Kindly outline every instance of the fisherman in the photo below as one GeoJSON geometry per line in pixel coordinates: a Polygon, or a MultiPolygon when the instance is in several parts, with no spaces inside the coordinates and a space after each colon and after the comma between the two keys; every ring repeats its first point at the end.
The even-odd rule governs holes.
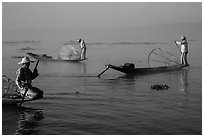
{"type": "Polygon", "coordinates": [[[79,38],[78,43],[80,43],[81,53],[81,60],[85,60],[86,58],[86,45],[84,41],[85,40],[80,39],[79,38]]]}
{"type": "Polygon", "coordinates": [[[29,61],[31,60],[27,57],[23,57],[25,58],[22,58],[21,62],[18,63],[19,65],[23,65],[17,70],[16,75],[17,75],[16,80],[16,85],[18,86],[19,90],[19,91],[21,94],[22,97],[26,91],[27,91],[25,98],[30,99],[38,99],[43,97],[43,91],[42,91],[39,89],[35,87],[34,87],[31,85],[32,81],[33,80],[39,75],[38,72],[37,68],[35,67],[33,71],[33,72],[29,69],[30,63],[30,62],[32,63],[33,61],[29,61]],[[27,87],[27,90],[26,89],[27,87]]]}
{"type": "Polygon", "coordinates": [[[189,66],[188,62],[187,61],[188,47],[188,43],[185,36],[182,36],[181,39],[181,41],[175,41],[176,45],[180,45],[181,55],[181,64],[184,66],[189,66]]]}

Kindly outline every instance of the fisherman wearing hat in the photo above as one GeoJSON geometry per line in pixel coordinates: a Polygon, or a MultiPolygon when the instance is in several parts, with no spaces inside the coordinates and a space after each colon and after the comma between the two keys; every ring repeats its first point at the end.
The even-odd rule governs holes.
{"type": "Polygon", "coordinates": [[[188,62],[187,61],[188,47],[188,43],[185,36],[182,36],[181,39],[181,41],[175,41],[176,45],[180,45],[181,53],[181,64],[184,66],[189,66],[188,62]]]}
{"type": "Polygon", "coordinates": [[[85,60],[86,58],[86,45],[84,41],[85,40],[80,39],[79,38],[78,43],[80,43],[81,53],[81,60],[85,60]]]}
{"type": "Polygon", "coordinates": [[[18,87],[21,94],[22,96],[25,92],[27,87],[28,89],[26,95],[25,99],[26,98],[33,99],[38,99],[43,97],[43,91],[42,91],[39,89],[35,87],[34,87],[31,85],[32,81],[33,80],[39,75],[38,72],[37,68],[34,69],[33,72],[29,69],[30,63],[30,62],[32,63],[35,61],[29,61],[31,60],[27,57],[23,57],[25,58],[22,58],[21,62],[17,63],[20,65],[23,65],[17,70],[16,75],[17,75],[16,79],[16,83],[18,87]]]}

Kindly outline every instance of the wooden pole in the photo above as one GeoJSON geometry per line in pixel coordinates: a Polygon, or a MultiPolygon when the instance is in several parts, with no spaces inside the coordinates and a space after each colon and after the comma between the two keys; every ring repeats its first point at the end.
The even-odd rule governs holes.
{"type": "Polygon", "coordinates": [[[27,88],[26,86],[25,91],[23,95],[22,99],[18,107],[20,109],[21,106],[25,98],[26,94],[28,90],[28,86],[27,88]]]}
{"type": "Polygon", "coordinates": [[[100,75],[101,75],[111,67],[107,66],[108,67],[97,76],[100,77],[100,75]]]}

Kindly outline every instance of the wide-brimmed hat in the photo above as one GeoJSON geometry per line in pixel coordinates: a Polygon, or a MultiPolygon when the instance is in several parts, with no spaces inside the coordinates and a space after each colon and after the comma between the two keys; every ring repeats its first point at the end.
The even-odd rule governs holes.
{"type": "Polygon", "coordinates": [[[82,39],[79,39],[78,42],[81,42],[82,39]]]}
{"type": "Polygon", "coordinates": [[[31,61],[28,57],[23,57],[25,58],[22,58],[21,62],[17,63],[19,64],[23,64],[31,62],[33,63],[35,61],[31,61]]]}
{"type": "Polygon", "coordinates": [[[186,40],[186,38],[187,37],[183,36],[182,35],[181,40],[186,40]]]}

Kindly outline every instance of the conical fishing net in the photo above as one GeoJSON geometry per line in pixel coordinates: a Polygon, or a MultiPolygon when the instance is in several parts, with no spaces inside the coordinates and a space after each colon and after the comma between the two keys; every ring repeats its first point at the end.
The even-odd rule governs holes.
{"type": "Polygon", "coordinates": [[[2,97],[5,97],[7,95],[13,95],[17,92],[18,88],[14,81],[9,78],[5,75],[2,75],[2,97]]]}
{"type": "Polygon", "coordinates": [[[64,45],[64,46],[60,48],[59,53],[59,57],[64,60],[79,60],[80,58],[80,53],[76,48],[75,49],[73,45],[64,45]]]}
{"type": "Polygon", "coordinates": [[[150,53],[148,57],[148,63],[149,67],[154,67],[165,66],[169,66],[176,65],[180,64],[180,62],[178,58],[168,51],[161,48],[155,48],[157,49],[153,49],[150,53]]]}

